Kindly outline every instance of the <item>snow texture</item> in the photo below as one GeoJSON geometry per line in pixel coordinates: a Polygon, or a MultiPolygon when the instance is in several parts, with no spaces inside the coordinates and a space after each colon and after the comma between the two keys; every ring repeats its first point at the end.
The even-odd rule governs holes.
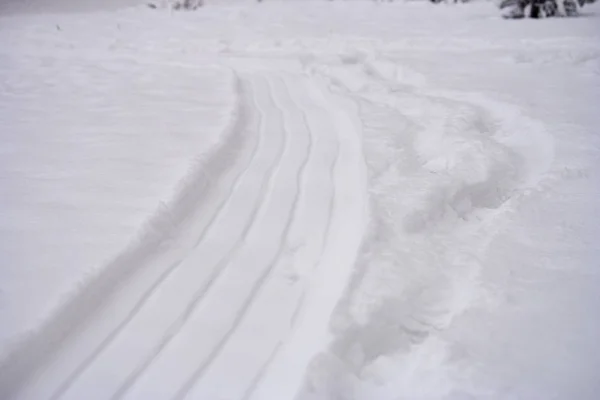
{"type": "Polygon", "coordinates": [[[579,18],[505,21],[492,3],[453,4],[356,2],[211,2],[191,13],[162,12],[137,1],[81,2],[33,0],[0,4],[0,257],[0,399],[246,399],[250,400],[543,399],[595,399],[600,389],[600,317],[594,308],[600,299],[600,227],[600,144],[597,102],[600,91],[600,32],[597,5],[585,5],[579,18]]]}

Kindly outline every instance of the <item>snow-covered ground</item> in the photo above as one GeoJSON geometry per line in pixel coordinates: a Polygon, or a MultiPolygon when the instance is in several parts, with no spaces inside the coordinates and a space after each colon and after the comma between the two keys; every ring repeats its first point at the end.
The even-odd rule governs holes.
{"type": "Polygon", "coordinates": [[[600,314],[594,309],[600,300],[600,148],[598,104],[600,93],[600,7],[587,5],[580,18],[504,21],[491,3],[457,4],[346,2],[213,2],[193,14],[134,7],[137,1],[83,2],[7,1],[0,6],[0,182],[0,399],[200,399],[309,400],[476,399],[596,399],[600,390],[600,314]]]}

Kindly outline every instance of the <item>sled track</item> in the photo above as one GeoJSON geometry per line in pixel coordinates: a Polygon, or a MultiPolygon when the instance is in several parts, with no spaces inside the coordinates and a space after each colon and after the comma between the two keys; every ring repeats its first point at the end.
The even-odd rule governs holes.
{"type": "MultiPolygon", "coordinates": [[[[339,168],[362,168],[358,135],[350,130],[341,135],[339,122],[330,116],[329,97],[313,95],[322,90],[303,75],[241,74],[237,84],[239,104],[234,125],[226,139],[196,178],[187,182],[185,187],[202,188],[200,196],[188,196],[180,202],[195,209],[186,216],[194,220],[188,225],[185,218],[159,220],[152,228],[169,239],[163,250],[139,259],[126,258],[131,273],[98,283],[95,299],[65,309],[52,324],[60,328],[54,335],[42,330],[36,338],[40,347],[14,354],[17,367],[6,364],[1,367],[8,384],[2,384],[2,397],[9,399],[127,399],[150,398],[178,399],[189,398],[249,398],[269,373],[271,364],[285,344],[302,312],[314,276],[332,267],[349,273],[354,258],[348,258],[341,266],[324,256],[327,248],[349,246],[356,249],[362,233],[361,213],[365,205],[364,180],[340,180],[339,168]],[[343,220],[352,235],[331,232],[331,225],[340,226],[343,220]],[[354,201],[342,203],[336,196],[337,191],[353,196],[354,201]],[[359,215],[356,224],[347,222],[349,213],[359,215]],[[54,336],[60,338],[59,346],[53,347],[54,336]],[[219,172],[210,177],[202,171],[219,172]],[[340,154],[347,165],[339,164],[340,154]]],[[[336,298],[324,303],[324,309],[333,309],[336,298]]],[[[326,331],[326,321],[311,329],[326,331]]]]}
{"type": "MultiPolygon", "coordinates": [[[[242,93],[242,82],[233,71],[233,89],[236,101],[229,126],[212,153],[199,158],[189,174],[179,185],[181,190],[169,206],[160,208],[144,226],[141,234],[135,242],[122,253],[117,256],[92,280],[83,287],[52,317],[22,341],[0,364],[0,398],[11,398],[46,364],[58,353],[64,343],[68,342],[89,319],[91,314],[101,308],[107,297],[133,276],[154,257],[160,254],[163,244],[182,232],[187,221],[203,210],[196,204],[206,204],[210,207],[213,203],[209,197],[214,193],[210,189],[216,179],[226,172],[228,161],[242,149],[244,141],[242,128],[245,124],[245,115],[241,105],[242,93]]],[[[165,275],[179,264],[180,260],[171,263],[165,275]]]]}
{"type": "MultiPolygon", "coordinates": [[[[152,361],[177,333],[185,323],[193,311],[198,302],[200,302],[210,287],[226,266],[234,253],[241,245],[256,216],[258,209],[255,208],[248,222],[244,227],[241,237],[235,244],[231,252],[224,257],[216,267],[206,283],[201,287],[190,304],[184,310],[180,317],[169,328],[166,333],[148,359],[136,369],[115,394],[113,398],[121,398],[127,389],[152,361]]],[[[59,399],[77,379],[94,361],[99,355],[128,325],[159,287],[181,264],[183,259],[174,264],[162,274],[142,296],[125,319],[107,336],[93,353],[85,360],[53,395],[52,400],[59,399]]],[[[196,242],[195,249],[210,230],[218,216],[227,204],[239,183],[243,178],[248,169],[247,163],[240,175],[238,175],[235,182],[211,218],[196,242]]],[[[248,105],[242,103],[240,107],[241,116],[249,115],[248,105]]],[[[260,143],[260,138],[252,152],[252,161],[256,156],[260,143]]],[[[248,87],[240,91],[243,96],[250,90],[248,87]]],[[[263,195],[266,191],[260,190],[263,195]]],[[[241,85],[248,85],[246,82],[241,85]]]]}
{"type": "MultiPolygon", "coordinates": [[[[170,328],[166,332],[146,360],[142,361],[140,364],[118,389],[112,398],[117,399],[123,398],[129,389],[138,378],[178,333],[183,327],[212,286],[216,282],[239,250],[253,225],[259,211],[258,206],[253,209],[250,217],[243,229],[241,235],[228,254],[225,255],[220,261],[207,280],[194,295],[193,299],[185,308],[180,316],[170,328]]],[[[262,196],[258,204],[264,204],[265,198],[269,190],[265,190],[266,186],[270,186],[274,173],[273,169],[279,164],[283,153],[279,152],[277,163],[272,165],[270,170],[267,174],[268,178],[263,180],[260,192],[262,196]]],[[[253,154],[253,158],[256,157],[257,151],[264,139],[264,134],[259,134],[260,138],[253,154]]],[[[225,205],[225,202],[211,220],[211,224],[221,212],[225,205]]],[[[256,102],[254,98],[254,93],[252,90],[253,107],[257,108],[256,102]]],[[[264,121],[264,115],[260,117],[260,121],[264,121]]],[[[243,174],[238,178],[238,182],[243,178],[243,174]]],[[[201,242],[202,237],[198,240],[197,245],[201,242]]],[[[247,168],[244,172],[248,172],[247,168]]]]}
{"type": "MultiPolygon", "coordinates": [[[[302,189],[300,185],[302,173],[304,172],[310,151],[310,143],[305,157],[303,154],[303,159],[300,166],[297,170],[296,185],[294,196],[290,210],[285,217],[286,223],[280,236],[276,253],[273,259],[268,265],[260,274],[259,278],[252,287],[249,295],[242,304],[242,306],[236,314],[233,323],[204,362],[198,366],[190,378],[185,384],[177,393],[174,399],[181,399],[185,397],[197,380],[201,378],[206,369],[210,366],[237,329],[242,319],[246,314],[249,308],[253,303],[258,292],[263,284],[270,274],[282,255],[285,243],[295,216],[295,210],[297,205],[299,196],[302,189]]],[[[289,156],[291,144],[290,132],[288,127],[285,126],[285,120],[283,119],[281,128],[284,133],[284,151],[279,153],[277,165],[281,167],[281,161],[284,154],[289,156]]],[[[271,88],[269,94],[274,105],[278,109],[278,113],[283,114],[282,107],[274,99],[271,88]]],[[[273,190],[273,174],[269,182],[270,192],[273,190]]],[[[263,109],[263,115],[267,113],[263,109]]]]}

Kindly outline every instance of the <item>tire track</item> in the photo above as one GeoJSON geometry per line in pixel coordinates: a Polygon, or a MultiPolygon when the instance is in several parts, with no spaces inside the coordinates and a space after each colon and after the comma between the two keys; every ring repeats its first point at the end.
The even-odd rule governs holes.
{"type": "MultiPolygon", "coordinates": [[[[330,198],[328,209],[328,215],[327,226],[318,261],[313,267],[318,267],[323,257],[324,251],[326,247],[326,241],[329,236],[336,194],[336,187],[334,177],[335,166],[338,162],[340,150],[340,147],[338,135],[334,135],[336,139],[335,155],[328,169],[328,173],[332,189],[332,195],[330,198]]],[[[296,323],[298,317],[299,317],[306,295],[306,289],[302,295],[297,307],[292,315],[291,322],[292,328],[296,323]]],[[[310,95],[308,92],[309,104],[315,104],[314,99],[310,101],[310,95]]],[[[308,123],[305,111],[302,111],[304,119],[308,123]]]]}
{"type": "Polygon", "coordinates": [[[310,95],[327,113],[328,117],[332,120],[339,146],[339,152],[334,167],[334,186],[335,194],[333,198],[332,217],[324,253],[312,273],[312,283],[304,295],[294,331],[283,345],[264,378],[255,388],[250,398],[259,400],[293,398],[300,388],[311,361],[331,340],[329,325],[335,308],[342,297],[346,286],[351,277],[366,225],[367,216],[366,175],[360,135],[361,124],[356,115],[356,107],[347,99],[332,93],[323,91],[319,86],[327,86],[326,82],[318,81],[308,87],[310,95]]]}
{"type": "MultiPolygon", "coordinates": [[[[217,344],[204,362],[200,364],[190,377],[178,391],[172,399],[181,399],[185,398],[196,383],[210,367],[238,328],[255,300],[258,294],[279,261],[284,251],[285,246],[291,227],[295,220],[297,207],[302,192],[301,179],[306,168],[311,150],[312,144],[310,144],[304,157],[296,173],[296,188],[294,198],[282,233],[278,244],[278,248],[272,260],[254,283],[249,294],[245,299],[242,307],[238,311],[232,324],[217,344]]],[[[269,93],[274,105],[284,117],[283,120],[283,127],[287,139],[285,145],[285,149],[282,155],[288,152],[291,140],[289,138],[290,129],[286,125],[286,121],[284,109],[273,94],[273,89],[270,85],[269,93]]],[[[283,79],[279,78],[282,82],[282,86],[290,98],[288,89],[283,79]]]]}
{"type": "MultiPolygon", "coordinates": [[[[51,396],[49,400],[56,400],[69,390],[71,386],[94,362],[98,357],[126,328],[144,306],[150,297],[157,291],[158,287],[166,281],[177,269],[185,258],[185,257],[174,263],[160,275],[158,279],[145,291],[127,315],[125,319],[121,321],[98,346],[79,366],[63,383],[51,396]]],[[[225,198],[202,231],[200,238],[204,237],[208,231],[212,228],[214,222],[225,206],[228,202],[235,189],[256,157],[260,141],[260,138],[252,151],[249,161],[241,172],[236,178],[230,190],[225,198]]],[[[239,94],[242,98],[247,96],[248,88],[243,89],[244,83],[236,76],[239,94]]],[[[243,100],[240,108],[239,117],[242,121],[246,121],[248,112],[243,100]]],[[[240,130],[245,130],[240,127],[240,130]]]]}
{"type": "MultiPolygon", "coordinates": [[[[262,178],[262,182],[260,192],[261,193],[260,200],[256,203],[260,205],[253,210],[251,221],[244,228],[243,236],[236,244],[235,248],[226,255],[226,258],[221,261],[209,280],[195,296],[193,300],[186,308],[184,313],[168,331],[167,335],[162,339],[157,348],[153,351],[148,360],[141,365],[114,394],[112,399],[120,399],[127,396],[140,378],[148,371],[149,367],[153,365],[155,360],[167,349],[169,345],[186,326],[192,316],[212,289],[221,279],[223,272],[230,268],[230,264],[237,255],[244,244],[246,238],[255,225],[256,218],[265,213],[266,204],[268,204],[273,191],[273,184],[274,178],[281,167],[284,152],[289,140],[284,130],[282,143],[276,154],[275,158],[262,178]]],[[[254,103],[261,116],[261,135],[265,135],[266,126],[264,122],[267,117],[267,113],[258,103],[255,96],[253,96],[254,103]]],[[[261,78],[269,93],[271,90],[268,82],[261,78]]],[[[265,145],[271,144],[266,142],[265,145]]]]}
{"type": "MultiPolygon", "coordinates": [[[[48,364],[60,354],[60,350],[67,346],[68,340],[76,338],[86,324],[91,321],[91,315],[101,310],[109,297],[125,285],[125,281],[137,273],[150,257],[157,255],[159,248],[168,235],[179,234],[188,214],[186,206],[207,196],[208,190],[202,190],[210,187],[210,183],[204,180],[206,169],[214,170],[218,175],[227,174],[228,166],[223,164],[224,153],[238,153],[243,150],[244,137],[240,135],[245,120],[245,116],[241,101],[243,96],[241,82],[236,73],[232,71],[234,88],[237,103],[232,113],[234,117],[224,135],[224,139],[206,161],[200,160],[190,175],[184,178],[185,185],[170,206],[174,211],[164,215],[155,214],[146,225],[143,235],[138,243],[127,249],[108,264],[101,274],[96,277],[46,323],[10,355],[6,359],[0,367],[0,398],[11,398],[18,395],[25,388],[25,383],[34,377],[43,375],[43,366],[48,364]],[[206,185],[192,184],[192,179],[199,180],[206,185]],[[156,233],[156,227],[163,228],[160,233],[156,233]]],[[[97,356],[106,345],[102,340],[99,351],[95,350],[80,365],[85,369],[97,356]]],[[[63,386],[68,387],[71,380],[76,379],[79,373],[77,369],[68,376],[63,386]]],[[[60,387],[50,399],[59,398],[62,391],[60,387]]],[[[175,268],[178,262],[169,265],[169,269],[175,268]]],[[[108,336],[116,336],[110,332],[108,336]]]]}
{"type": "MultiPolygon", "coordinates": [[[[111,399],[116,400],[122,399],[128,392],[132,386],[183,328],[193,313],[200,304],[212,286],[219,278],[242,246],[249,232],[256,220],[259,210],[266,200],[266,187],[269,179],[264,179],[260,191],[263,194],[257,203],[258,206],[254,208],[247,223],[244,227],[240,237],[233,247],[228,253],[217,265],[214,271],[206,282],[194,296],[192,300],[184,310],[180,317],[169,327],[166,329],[166,333],[152,352],[147,359],[142,362],[139,367],[134,370],[112,396],[111,399]]],[[[264,132],[261,132],[259,141],[257,145],[257,149],[264,144],[264,132]]],[[[255,89],[252,92],[252,100],[255,109],[259,109],[254,93],[255,89]]],[[[265,115],[261,112],[260,123],[262,127],[265,115]]],[[[267,175],[271,177],[274,173],[272,168],[267,175]]],[[[280,157],[274,165],[273,163],[273,168],[280,163],[280,157]]],[[[214,222],[216,215],[210,222],[214,222]]],[[[246,169],[243,175],[249,170],[246,169]]],[[[220,212],[224,206],[219,209],[220,212]]]]}
{"type": "MultiPolygon", "coordinates": [[[[286,304],[291,300],[296,303],[296,290],[292,289],[281,294],[282,283],[280,274],[295,257],[296,251],[286,256],[285,252],[278,258],[256,294],[250,303],[248,312],[242,317],[237,328],[211,366],[207,368],[201,386],[194,385],[191,396],[201,398],[213,398],[217,394],[206,392],[225,376],[230,376],[228,365],[238,363],[245,366],[236,381],[218,394],[230,399],[238,395],[251,396],[250,390],[245,385],[253,386],[260,381],[260,377],[255,373],[255,369],[265,372],[277,351],[272,345],[279,343],[276,347],[280,347],[286,331],[290,329],[286,304]],[[240,343],[258,329],[264,330],[265,334],[253,341],[254,357],[248,352],[240,353],[240,343]],[[261,315],[271,315],[267,322],[261,323],[261,315]],[[282,308],[272,309],[273,301],[278,301],[282,308]],[[269,359],[261,361],[265,356],[270,354],[269,359]]],[[[322,163],[323,153],[327,154],[328,146],[324,143],[315,150],[314,142],[318,141],[303,112],[294,100],[286,76],[282,81],[281,101],[285,98],[285,103],[280,103],[288,116],[285,120],[297,129],[289,129],[293,138],[302,135],[306,138],[306,153],[294,179],[297,196],[292,208],[293,215],[291,224],[284,243],[293,243],[294,236],[305,241],[309,230],[314,230],[314,208],[323,202],[315,203],[315,199],[319,199],[318,187],[313,185],[320,180],[316,177],[323,172],[320,167],[322,163]],[[300,123],[305,128],[299,130],[300,123]]],[[[316,251],[321,252],[323,245],[322,241],[315,246],[321,248],[316,251]]],[[[324,198],[328,208],[331,199],[324,198]]],[[[319,256],[311,258],[318,261],[319,256]]],[[[243,343],[242,348],[248,345],[243,343]]],[[[327,187],[331,187],[330,181],[327,187]]]]}
{"type": "MultiPolygon", "coordinates": [[[[185,308],[181,314],[170,326],[165,329],[165,334],[160,340],[157,345],[151,352],[127,378],[117,389],[111,398],[118,399],[125,397],[130,389],[144,372],[152,365],[153,361],[157,358],[184,327],[193,313],[201,303],[213,284],[216,282],[243,245],[246,237],[254,224],[270,193],[268,189],[269,180],[275,173],[277,167],[281,161],[280,153],[273,162],[269,163],[266,173],[262,179],[262,183],[259,191],[260,195],[246,223],[243,228],[239,238],[232,247],[218,263],[214,270],[198,291],[194,293],[191,301],[185,308]]],[[[262,122],[265,118],[264,113],[260,112],[260,124],[262,127],[258,147],[263,147],[270,143],[265,138],[264,125],[262,122]]],[[[254,94],[254,89],[252,99],[255,109],[259,110],[254,94]]],[[[244,176],[249,172],[246,169],[244,176]]]]}
{"type": "MultiPolygon", "coordinates": [[[[308,275],[310,276],[316,267],[317,268],[323,257],[331,226],[335,193],[334,170],[336,164],[339,156],[339,140],[334,140],[335,146],[334,154],[327,168],[327,174],[332,192],[327,207],[327,221],[325,227],[323,238],[320,244],[317,257],[308,275]]],[[[279,355],[284,346],[285,342],[283,338],[281,340],[273,350],[268,359],[261,367],[252,381],[250,385],[243,393],[242,400],[250,400],[264,377],[269,375],[269,370],[279,355]]],[[[308,117],[308,112],[300,106],[300,102],[294,99],[291,94],[293,91],[288,88],[288,92],[290,95],[290,101],[298,109],[307,128],[310,134],[312,141],[315,136],[314,130],[310,125],[308,117]]],[[[305,300],[307,289],[305,286],[290,319],[290,331],[293,331],[305,300]]],[[[303,171],[301,182],[303,182],[302,186],[306,187],[307,173],[303,171]]],[[[310,95],[308,95],[308,104],[314,104],[314,101],[310,100],[310,95]]],[[[315,106],[315,111],[320,112],[315,106]]]]}
{"type": "Polygon", "coordinates": [[[271,364],[279,352],[283,342],[279,342],[276,346],[272,351],[268,358],[263,364],[252,381],[249,386],[244,393],[242,398],[239,400],[249,400],[258,385],[267,372],[271,364]]]}

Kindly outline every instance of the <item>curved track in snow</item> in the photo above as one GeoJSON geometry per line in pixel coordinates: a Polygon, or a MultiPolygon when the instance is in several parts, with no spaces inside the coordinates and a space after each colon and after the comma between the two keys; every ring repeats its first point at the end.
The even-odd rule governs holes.
{"type": "Polygon", "coordinates": [[[410,82],[419,79],[415,74],[405,82],[397,76],[405,74],[396,63],[384,60],[341,59],[307,66],[305,72],[236,70],[237,107],[232,113],[232,125],[215,152],[186,181],[179,200],[154,220],[139,246],[91,283],[88,292],[75,299],[36,338],[1,367],[0,398],[27,400],[244,399],[251,400],[290,399],[300,391],[309,363],[329,346],[344,363],[358,347],[362,358],[360,368],[368,369],[370,362],[409,343],[422,344],[433,331],[444,328],[470,301],[479,267],[464,255],[484,250],[495,231],[486,228],[519,188],[539,179],[551,151],[545,152],[535,125],[482,98],[462,99],[455,93],[429,92],[410,82]],[[388,265],[374,257],[366,262],[370,237],[362,244],[367,227],[367,191],[375,191],[375,217],[396,236],[373,254],[403,260],[402,271],[395,261],[388,265]],[[340,310],[369,323],[352,325],[332,339],[328,325],[337,303],[340,310]],[[516,140],[511,122],[531,132],[526,143],[516,140]],[[353,276],[345,302],[338,303],[353,276]],[[435,270],[435,265],[448,265],[444,271],[435,270]],[[402,135],[392,132],[399,122],[402,135]],[[367,186],[367,168],[373,185],[367,186]]]}
{"type": "MultiPolygon", "coordinates": [[[[38,352],[25,350],[21,356],[36,368],[3,366],[15,380],[2,386],[3,398],[22,399],[118,399],[251,398],[280,348],[298,328],[304,330],[305,355],[294,363],[301,365],[293,387],[287,388],[293,393],[301,383],[302,373],[312,355],[321,349],[327,339],[327,320],[347,281],[359,247],[366,219],[366,179],[358,124],[351,122],[346,104],[317,83],[302,75],[249,73],[240,75],[238,120],[223,150],[228,155],[214,171],[220,171],[215,177],[203,176],[207,184],[190,180],[187,185],[202,185],[206,192],[190,229],[170,240],[164,253],[141,263],[115,287],[90,303],[88,316],[71,314],[72,329],[61,327],[67,333],[53,350],[50,342],[38,352]],[[308,313],[303,310],[318,302],[320,313],[308,313]],[[334,279],[323,291],[321,279],[334,279]],[[178,250],[184,257],[169,255],[178,250]]],[[[16,365],[28,365],[15,354],[16,365]]]]}

